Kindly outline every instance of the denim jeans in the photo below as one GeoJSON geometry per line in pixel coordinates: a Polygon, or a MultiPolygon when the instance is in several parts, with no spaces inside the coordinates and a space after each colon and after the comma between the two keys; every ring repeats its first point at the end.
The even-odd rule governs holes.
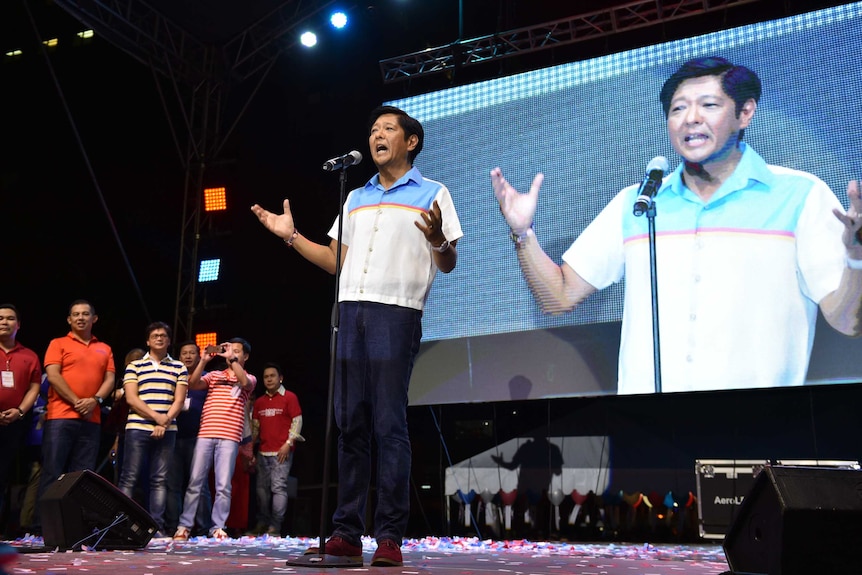
{"type": "Polygon", "coordinates": [[[197,508],[202,491],[203,485],[208,480],[210,469],[214,471],[216,492],[211,515],[212,525],[211,529],[224,529],[230,509],[231,491],[231,481],[234,470],[239,444],[235,441],[226,439],[206,438],[198,438],[196,443],[192,460],[192,470],[183,505],[183,511],[178,525],[191,530],[194,524],[197,508]]]}
{"type": "Polygon", "coordinates": [[[125,432],[125,455],[118,488],[129,498],[133,498],[136,481],[140,478],[148,477],[149,485],[149,503],[146,507],[161,531],[165,531],[164,516],[167,494],[166,479],[174,448],[176,437],[176,432],[166,432],[162,438],[153,438],[150,431],[130,429],[125,432]],[[143,473],[143,467],[148,464],[148,473],[143,473]]]}
{"type": "MultiPolygon", "coordinates": [[[[165,527],[168,532],[172,532],[176,529],[182,509],[183,501],[190,476],[193,456],[197,437],[181,437],[177,436],[173,457],[168,470],[167,481],[167,497],[165,511],[165,527]]],[[[212,500],[208,480],[202,484],[195,521],[198,528],[208,532],[211,527],[212,500]]]]}
{"type": "MultiPolygon", "coordinates": [[[[43,441],[42,452],[43,456],[42,469],[38,499],[41,499],[48,487],[58,479],[60,475],[70,471],[94,470],[96,466],[100,440],[100,425],[96,423],[79,419],[48,419],[43,428],[43,441]]],[[[37,504],[37,526],[41,526],[39,519],[39,507],[37,504]]]]}
{"type": "Polygon", "coordinates": [[[338,505],[333,517],[334,532],[352,544],[359,544],[365,529],[364,521],[371,476],[371,440],[373,436],[377,446],[377,505],[375,510],[373,534],[377,540],[387,538],[400,542],[406,529],[409,512],[409,484],[411,457],[407,420],[408,385],[421,338],[421,311],[395,306],[365,302],[341,302],[340,307],[340,327],[338,333],[334,398],[334,415],[339,430],[338,449],[338,505]]]}
{"type": "Polygon", "coordinates": [[[294,454],[291,452],[288,458],[282,463],[278,463],[276,456],[258,456],[256,488],[258,507],[258,524],[267,526],[280,532],[287,507],[288,501],[287,491],[289,474],[292,464],[294,454]]]}

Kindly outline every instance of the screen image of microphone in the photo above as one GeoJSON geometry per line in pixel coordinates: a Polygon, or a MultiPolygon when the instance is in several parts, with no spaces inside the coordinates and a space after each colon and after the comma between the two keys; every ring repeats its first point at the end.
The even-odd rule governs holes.
{"type": "Polygon", "coordinates": [[[327,172],[346,168],[350,166],[358,164],[362,161],[363,157],[359,151],[354,150],[346,154],[328,160],[323,164],[322,169],[327,172]]]}
{"type": "Polygon", "coordinates": [[[634,216],[640,216],[648,210],[652,203],[653,198],[661,185],[663,177],[669,169],[668,160],[663,156],[656,156],[648,164],[646,168],[646,174],[639,191],[633,210],[634,216]]]}

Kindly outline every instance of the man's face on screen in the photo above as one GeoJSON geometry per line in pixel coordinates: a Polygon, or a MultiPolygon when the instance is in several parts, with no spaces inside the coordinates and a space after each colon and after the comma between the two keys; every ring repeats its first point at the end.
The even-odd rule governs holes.
{"type": "Polygon", "coordinates": [[[723,90],[719,76],[705,76],[686,80],[679,85],[671,101],[667,122],[668,134],[673,147],[687,162],[713,166],[731,160],[737,150],[740,130],[748,126],[753,116],[756,105],[753,99],[748,101],[737,116],[735,101],[723,90]]]}

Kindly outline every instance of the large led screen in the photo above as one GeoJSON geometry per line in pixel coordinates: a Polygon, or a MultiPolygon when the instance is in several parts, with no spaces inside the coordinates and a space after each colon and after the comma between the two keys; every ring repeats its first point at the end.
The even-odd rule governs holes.
{"type": "MultiPolygon", "coordinates": [[[[695,57],[719,55],[757,71],[765,89],[752,125],[744,137],[769,163],[811,172],[824,180],[847,207],[847,180],[861,177],[862,141],[858,136],[862,106],[857,95],[862,82],[859,58],[862,41],[862,2],[796,16],[389,102],[421,120],[426,130],[425,146],[416,163],[425,176],[445,183],[451,190],[465,235],[458,245],[459,264],[451,274],[439,274],[429,297],[423,322],[423,343],[411,383],[410,400],[413,405],[615,393],[623,287],[622,282],[597,293],[571,313],[555,316],[544,315],[530,294],[491,189],[489,171],[497,165],[518,189],[525,192],[537,171],[545,174],[535,226],[543,248],[556,262],[584,228],[619,190],[640,180],[651,157],[664,154],[674,168],[679,161],[669,142],[658,94],[663,81],[685,61],[695,57]]],[[[809,383],[862,382],[861,342],[834,333],[821,319],[808,374],[809,383]]]]}

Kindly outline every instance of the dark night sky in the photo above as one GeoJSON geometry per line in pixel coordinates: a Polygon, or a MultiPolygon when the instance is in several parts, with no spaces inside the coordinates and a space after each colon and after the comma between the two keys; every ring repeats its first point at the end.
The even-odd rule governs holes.
{"type": "MultiPolygon", "coordinates": [[[[14,301],[22,313],[21,341],[42,355],[50,338],[65,334],[67,305],[76,297],[92,300],[101,318],[94,332],[114,347],[118,362],[129,348],[144,344],[143,330],[149,319],[173,321],[184,175],[149,69],[99,37],[86,47],[61,46],[49,55],[51,68],[33,50],[35,34],[20,0],[13,0],[0,7],[0,37],[4,51],[19,46],[28,51],[22,61],[0,64],[0,198],[4,241],[0,285],[0,301],[14,301]],[[55,71],[62,95],[53,83],[50,68],[55,71]],[[84,152],[92,166],[95,182],[84,161],[84,152]],[[136,293],[140,288],[147,311],[136,293]]],[[[299,230],[311,238],[328,244],[326,233],[338,209],[338,178],[319,169],[324,159],[355,149],[366,152],[365,120],[368,112],[382,101],[446,87],[453,81],[443,76],[383,86],[378,60],[452,42],[458,38],[458,1],[381,0],[352,10],[355,25],[312,55],[294,45],[281,58],[254,99],[208,180],[227,184],[229,211],[212,219],[223,256],[222,281],[206,295],[213,308],[196,316],[196,328],[213,327],[224,337],[240,335],[251,341],[253,351],[249,369],[254,373],[264,361],[281,362],[300,398],[325,397],[329,340],[329,315],[334,289],[332,278],[292,253],[261,227],[247,208],[256,202],[276,210],[284,197],[290,197],[299,230]]],[[[764,0],[729,15],[689,20],[522,57],[494,62],[465,71],[454,80],[461,83],[594,56],[784,14],[781,10],[808,9],[836,2],[787,2],[764,0]]],[[[468,38],[562,18],[605,2],[464,0],[464,38],[468,38]]],[[[81,26],[54,4],[29,0],[40,35],[70,37],[81,26]]],[[[238,23],[214,10],[205,18],[194,19],[197,10],[240,3],[185,1],[172,3],[184,7],[184,16],[216,36],[238,23]]],[[[359,185],[374,172],[369,162],[350,170],[349,185],[359,185]]],[[[244,103],[242,86],[230,110],[244,103]]]]}

